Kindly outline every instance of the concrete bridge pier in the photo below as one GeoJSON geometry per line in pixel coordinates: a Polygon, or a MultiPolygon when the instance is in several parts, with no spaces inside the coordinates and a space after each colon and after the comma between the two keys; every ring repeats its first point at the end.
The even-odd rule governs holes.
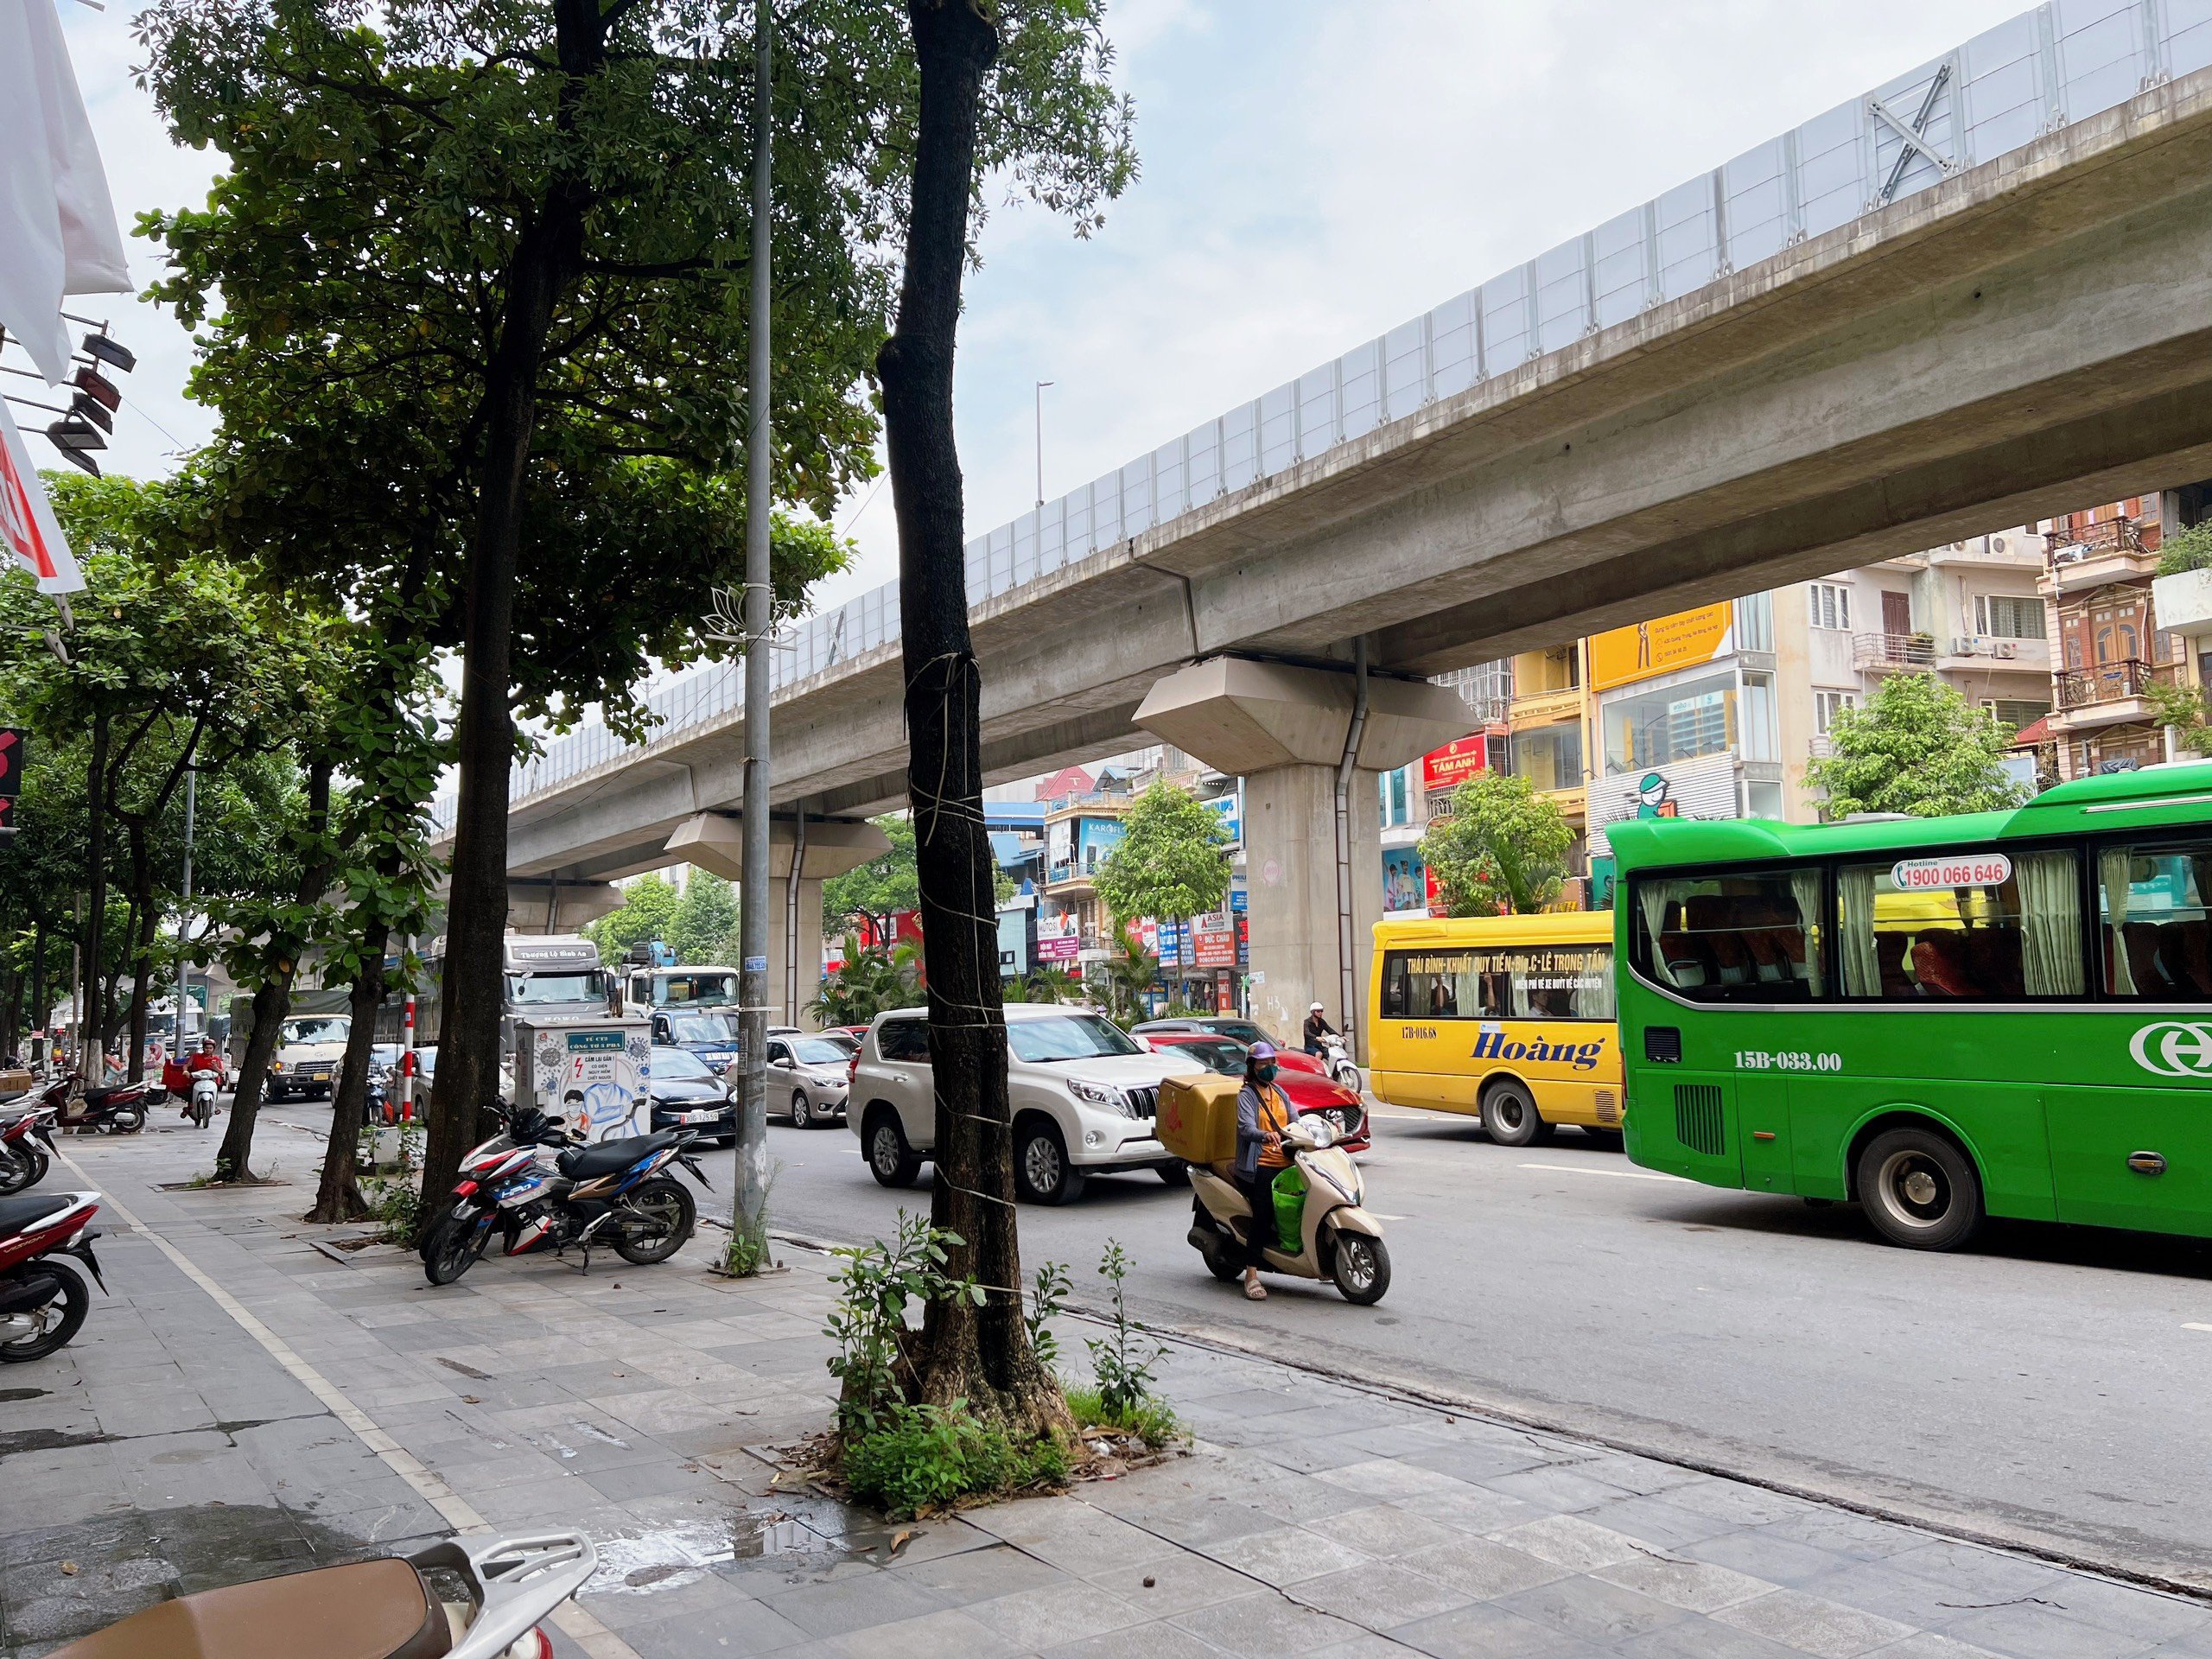
{"type": "Polygon", "coordinates": [[[566,881],[549,877],[509,876],[509,929],[523,934],[569,934],[618,908],[623,901],[622,891],[611,881],[587,879],[566,881]]]}
{"type": "MultiPolygon", "coordinates": [[[[823,972],[823,893],[824,881],[880,855],[891,844],[883,831],[866,821],[831,819],[800,821],[780,817],[771,821],[770,870],[773,885],[770,909],[768,983],[772,1009],[770,1023],[817,1028],[818,1022],[804,1012],[817,993],[823,972]],[[791,880],[794,862],[799,867],[795,894],[791,880]]],[[[697,866],[734,881],[742,880],[742,812],[699,814],[680,825],[665,843],[669,858],[697,866]]]]}
{"type": "Polygon", "coordinates": [[[1353,1006],[1343,1007],[1335,791],[1358,702],[1358,677],[1349,664],[1338,671],[1220,657],[1193,664],[1158,682],[1137,711],[1136,724],[1217,770],[1245,779],[1244,825],[1252,1013],[1257,1023],[1294,1041],[1312,1001],[1319,1001],[1351,1039],[1355,1058],[1365,1063],[1364,1015],[1374,925],[1381,917],[1382,892],[1376,777],[1466,733],[1471,717],[1459,698],[1427,682],[1371,672],[1366,677],[1366,706],[1349,788],[1353,1006]]]}

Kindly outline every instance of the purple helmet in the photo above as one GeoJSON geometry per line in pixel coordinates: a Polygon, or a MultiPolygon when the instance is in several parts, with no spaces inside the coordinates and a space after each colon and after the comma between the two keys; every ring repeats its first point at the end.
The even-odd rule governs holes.
{"type": "Polygon", "coordinates": [[[1249,1056],[1249,1060],[1254,1062],[1274,1060],[1277,1057],[1275,1047],[1269,1041],[1262,1040],[1253,1046],[1249,1056]]]}

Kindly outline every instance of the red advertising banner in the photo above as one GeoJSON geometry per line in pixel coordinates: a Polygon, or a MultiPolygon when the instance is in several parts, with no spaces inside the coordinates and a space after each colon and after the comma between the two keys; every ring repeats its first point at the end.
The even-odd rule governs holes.
{"type": "Polygon", "coordinates": [[[1465,779],[1485,771],[1486,734],[1478,733],[1452,741],[1423,757],[1422,773],[1425,790],[1433,792],[1450,791],[1465,779]]]}

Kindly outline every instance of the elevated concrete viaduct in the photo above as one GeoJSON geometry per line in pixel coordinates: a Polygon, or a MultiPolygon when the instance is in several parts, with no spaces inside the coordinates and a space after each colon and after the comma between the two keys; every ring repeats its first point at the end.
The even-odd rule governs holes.
{"type": "MultiPolygon", "coordinates": [[[[2212,69],[2197,68],[1799,241],[1607,324],[1591,280],[1590,325],[1580,336],[977,603],[988,771],[1011,779],[1141,741],[1139,708],[1161,682],[1211,658],[1245,658],[1298,670],[1334,723],[1282,764],[1309,770],[1337,760],[1351,717],[1348,665],[1361,640],[1376,680],[1402,680],[2069,509],[2212,474],[2212,69]]],[[[734,714],[677,726],[650,744],[518,795],[511,861],[517,877],[588,884],[670,861],[669,838],[698,815],[730,813],[739,800],[743,728],[734,714]]],[[[779,813],[850,818],[906,801],[896,637],[783,686],[776,700],[779,813]]],[[[1331,837],[1331,792],[1300,785],[1247,831],[1250,869],[1284,868],[1331,837]]],[[[1269,965],[1262,1013],[1280,1027],[1314,994],[1336,1001],[1333,944],[1269,965]]],[[[1465,716],[1408,690],[1395,744],[1362,746],[1358,798],[1373,808],[1370,772],[1465,716]]],[[[1217,765],[1237,747],[1206,736],[1243,718],[1225,703],[1214,719],[1172,690],[1159,729],[1217,765]]],[[[1283,903],[1311,907],[1320,889],[1300,875],[1283,903]]],[[[1334,940],[1334,915],[1285,931],[1334,940]]],[[[1379,882],[1365,881],[1358,933],[1379,904],[1379,882]]],[[[1255,968],[1265,900],[1254,875],[1255,968]]]]}

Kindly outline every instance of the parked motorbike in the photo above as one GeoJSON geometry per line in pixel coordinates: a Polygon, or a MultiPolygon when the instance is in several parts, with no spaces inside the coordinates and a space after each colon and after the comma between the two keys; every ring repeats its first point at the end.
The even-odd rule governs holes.
{"type": "Polygon", "coordinates": [[[512,1256],[547,1248],[557,1254],[578,1246],[587,1273],[592,1245],[607,1242],[627,1262],[649,1266],[673,1256],[690,1237],[696,1224],[696,1205],[687,1186],[665,1171],[678,1161],[703,1185],[710,1185],[688,1149],[698,1137],[692,1130],[676,1130],[585,1144],[534,1106],[509,1109],[506,1131],[465,1155],[450,1204],[424,1236],[419,1250],[430,1284],[443,1285],[455,1281],[484,1254],[495,1228],[504,1235],[503,1254],[512,1256]]]}
{"type": "Polygon", "coordinates": [[[74,1092],[82,1083],[81,1076],[73,1072],[57,1078],[48,1087],[47,1102],[56,1109],[56,1126],[66,1131],[134,1134],[143,1128],[155,1092],[154,1086],[143,1082],[74,1092]]]}
{"type": "Polygon", "coordinates": [[[1342,1036],[1332,1032],[1324,1033],[1319,1039],[1322,1065],[1328,1076],[1341,1085],[1358,1093],[1363,1087],[1359,1068],[1351,1059],[1342,1036]]]}
{"type": "Polygon", "coordinates": [[[79,1259],[105,1294],[105,1283],[91,1245],[102,1234],[89,1225],[101,1199],[92,1192],[0,1198],[0,1363],[41,1359],[67,1344],[83,1324],[91,1303],[83,1278],[60,1257],[71,1255],[79,1259]]]}
{"type": "Polygon", "coordinates": [[[39,1103],[11,1113],[0,1107],[0,1196],[10,1195],[36,1185],[48,1173],[53,1146],[52,1128],[55,1114],[53,1108],[39,1103]]]}
{"type": "Polygon", "coordinates": [[[599,1560],[593,1543],[581,1533],[561,1532],[480,1541],[450,1540],[410,1554],[288,1573],[164,1601],[57,1651],[50,1659],[106,1659],[124,1654],[194,1654],[205,1659],[246,1659],[246,1656],[337,1652],[365,1659],[551,1659],[551,1643],[540,1626],[589,1580],[599,1560]]]}
{"type": "MultiPolygon", "coordinates": [[[[1389,1287],[1392,1269],[1379,1221],[1363,1207],[1363,1173],[1340,1146],[1335,1126],[1318,1113],[1296,1118],[1283,1133],[1283,1141],[1306,1182],[1298,1250],[1286,1251],[1269,1242],[1262,1252],[1262,1269],[1306,1279],[1332,1279],[1345,1299],[1361,1306],[1379,1302],[1389,1287]]],[[[1242,1190],[1208,1166],[1193,1166],[1190,1172],[1194,1195],[1193,1223],[1187,1237],[1215,1278],[1228,1282],[1241,1275],[1247,1258],[1246,1243],[1255,1224],[1271,1242],[1279,1239],[1274,1214],[1255,1217],[1242,1190]]]]}

